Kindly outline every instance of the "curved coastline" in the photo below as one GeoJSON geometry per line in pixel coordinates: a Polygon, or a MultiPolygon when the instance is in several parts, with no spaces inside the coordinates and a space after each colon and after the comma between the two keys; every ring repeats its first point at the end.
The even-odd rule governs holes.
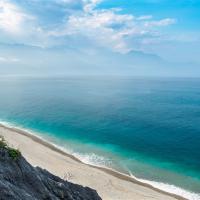
{"type": "MultiPolygon", "coordinates": [[[[89,164],[82,161],[78,158],[73,155],[69,154],[65,149],[57,145],[56,145],[41,137],[34,132],[30,131],[31,130],[21,128],[6,122],[0,122],[0,127],[17,133],[18,134],[22,135],[29,138],[30,139],[56,152],[74,160],[77,162],[78,162],[91,167],[102,171],[108,174],[125,181],[131,182],[138,185],[145,187],[165,195],[167,195],[179,200],[184,200],[188,198],[186,198],[177,194],[166,191],[152,185],[151,185],[150,181],[146,180],[142,180],[138,179],[131,174],[130,175],[122,173],[113,169],[106,167],[98,166],[93,164],[89,164]]],[[[196,197],[195,200],[197,199],[196,197]]]]}

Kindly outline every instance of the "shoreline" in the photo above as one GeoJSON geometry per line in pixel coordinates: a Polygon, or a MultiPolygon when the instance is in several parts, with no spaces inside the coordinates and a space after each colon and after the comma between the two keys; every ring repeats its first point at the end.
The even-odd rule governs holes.
{"type": "MultiPolygon", "coordinates": [[[[78,163],[86,166],[92,169],[99,170],[104,173],[110,176],[112,176],[122,181],[129,182],[127,183],[132,183],[135,185],[143,187],[147,189],[149,189],[161,195],[165,195],[172,198],[173,199],[184,200],[187,199],[183,197],[176,194],[170,193],[155,187],[147,183],[143,183],[143,182],[136,179],[130,176],[119,172],[113,169],[108,168],[106,167],[102,167],[84,163],[79,159],[73,155],[70,154],[66,152],[57,146],[50,142],[49,142],[41,137],[31,133],[28,131],[15,127],[10,127],[1,123],[0,124],[0,128],[25,137],[28,138],[36,143],[41,145],[63,156],[73,160],[74,161],[78,163]]],[[[98,193],[99,193],[98,189],[94,188],[95,189],[96,189],[98,193]]],[[[37,166],[41,167],[40,165],[37,166]]],[[[4,133],[3,136],[5,135],[4,133]]],[[[101,192],[100,195],[101,197],[101,192]]]]}

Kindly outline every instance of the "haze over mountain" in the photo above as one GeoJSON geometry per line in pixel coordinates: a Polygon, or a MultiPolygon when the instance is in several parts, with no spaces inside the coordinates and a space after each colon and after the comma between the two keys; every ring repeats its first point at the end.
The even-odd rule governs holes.
{"type": "Polygon", "coordinates": [[[5,45],[0,50],[1,55],[3,55],[4,59],[0,60],[0,69],[1,75],[28,76],[52,76],[56,75],[60,76],[71,75],[122,75],[145,76],[194,76],[200,73],[200,65],[197,63],[171,62],[167,61],[155,54],[145,53],[141,51],[131,51],[125,54],[110,51],[104,49],[104,51],[98,50],[92,50],[88,52],[70,48],[63,48],[59,47],[55,48],[42,48],[34,46],[29,46],[18,44],[14,44],[11,49],[9,45],[5,45]],[[9,58],[5,56],[9,54],[9,58]],[[194,71],[190,71],[192,67],[194,71]]]}

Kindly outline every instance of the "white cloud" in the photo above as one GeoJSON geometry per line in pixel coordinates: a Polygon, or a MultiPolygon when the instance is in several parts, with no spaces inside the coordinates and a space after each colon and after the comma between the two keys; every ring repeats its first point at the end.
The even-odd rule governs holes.
{"type": "Polygon", "coordinates": [[[176,23],[176,20],[175,19],[167,18],[165,19],[164,19],[156,21],[151,21],[145,22],[144,26],[145,25],[147,27],[153,27],[162,26],[166,26],[176,23]]]}
{"type": "Polygon", "coordinates": [[[116,14],[112,11],[95,11],[93,12],[87,15],[87,13],[81,16],[70,16],[69,19],[68,24],[70,28],[78,30],[76,29],[79,28],[90,28],[88,29],[102,28],[115,29],[111,27],[116,25],[121,26],[126,26],[133,21],[133,16],[131,15],[124,15],[116,14]]]}
{"type": "Polygon", "coordinates": [[[134,41],[134,37],[138,39],[140,37],[142,45],[142,37],[146,38],[149,34],[150,39],[155,33],[155,28],[161,26],[166,26],[175,23],[175,19],[168,18],[160,20],[155,21],[151,15],[136,17],[130,14],[121,14],[119,9],[95,9],[96,5],[101,1],[98,0],[94,0],[85,2],[85,8],[83,13],[71,15],[68,19],[65,25],[56,30],[49,32],[49,34],[57,37],[62,36],[77,35],[77,37],[81,35],[86,37],[90,40],[94,41],[97,45],[109,48],[115,51],[124,53],[129,51],[134,48],[130,42],[130,38],[134,41]]]}
{"type": "Polygon", "coordinates": [[[23,29],[23,25],[25,22],[25,21],[30,19],[32,18],[28,15],[24,13],[15,5],[6,0],[0,0],[0,29],[4,30],[6,32],[14,34],[20,34],[23,29]]]}
{"type": "Polygon", "coordinates": [[[86,12],[90,12],[101,2],[103,1],[101,0],[83,0],[84,6],[84,11],[86,12]]]}
{"type": "Polygon", "coordinates": [[[136,20],[149,20],[153,18],[153,16],[151,15],[144,15],[136,18],[138,19],[136,20]]]}
{"type": "Polygon", "coordinates": [[[81,15],[75,16],[77,15],[70,16],[64,29],[51,32],[50,35],[53,35],[58,37],[60,36],[79,35],[83,35],[94,41],[97,45],[102,46],[113,49],[119,50],[126,51],[126,45],[122,38],[123,36],[124,29],[129,26],[129,23],[131,23],[133,19],[133,16],[129,15],[121,15],[117,14],[112,10],[91,11],[90,9],[89,13],[86,12],[81,15]],[[117,28],[114,27],[120,27],[121,31],[117,28]]]}
{"type": "MultiPolygon", "coordinates": [[[[79,4],[82,6],[82,10],[75,10],[69,16],[69,12],[65,17],[60,19],[60,23],[56,25],[45,27],[45,23],[40,23],[41,18],[36,19],[24,12],[23,9],[7,0],[0,0],[0,28],[6,32],[16,35],[22,34],[22,37],[17,36],[16,41],[24,43],[28,43],[32,45],[46,46],[58,43],[59,44],[66,45],[67,38],[74,36],[79,40],[81,38],[85,38],[93,44],[97,46],[105,47],[123,53],[129,51],[134,48],[135,39],[139,43],[144,43],[144,39],[146,40],[159,32],[159,27],[169,25],[175,23],[175,19],[168,18],[154,21],[152,15],[146,15],[137,17],[131,14],[122,14],[120,9],[113,8],[109,9],[104,9],[97,7],[103,0],[53,0],[60,6],[64,4],[66,8],[72,4],[79,4]]],[[[44,15],[46,13],[44,9],[44,15]]]]}
{"type": "Polygon", "coordinates": [[[6,60],[6,58],[2,57],[0,57],[0,62],[5,62],[6,60]]]}
{"type": "Polygon", "coordinates": [[[20,59],[13,57],[4,57],[0,56],[0,64],[1,62],[6,63],[13,63],[20,62],[20,59]]]}

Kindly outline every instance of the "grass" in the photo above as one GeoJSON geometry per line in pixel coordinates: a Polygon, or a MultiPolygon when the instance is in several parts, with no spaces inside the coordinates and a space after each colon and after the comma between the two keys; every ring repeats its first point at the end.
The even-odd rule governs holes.
{"type": "Polygon", "coordinates": [[[9,147],[3,136],[0,136],[0,149],[7,149],[9,156],[14,160],[18,159],[21,155],[21,152],[17,149],[9,147]]]}

